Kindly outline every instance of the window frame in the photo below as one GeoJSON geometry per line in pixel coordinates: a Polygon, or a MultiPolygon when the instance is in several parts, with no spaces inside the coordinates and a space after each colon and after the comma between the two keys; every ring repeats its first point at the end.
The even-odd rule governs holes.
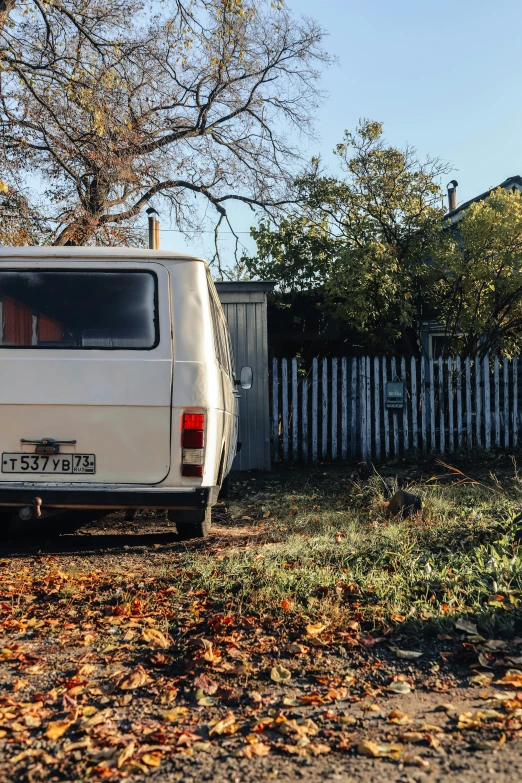
{"type": "MultiPolygon", "coordinates": [[[[0,342],[0,351],[4,350],[63,351],[83,352],[88,351],[132,351],[149,352],[154,350],[159,346],[161,338],[160,330],[159,303],[159,289],[157,272],[149,269],[110,268],[98,269],[94,267],[32,267],[23,267],[0,267],[0,279],[3,272],[23,273],[27,272],[68,273],[95,273],[99,275],[110,274],[147,274],[151,276],[154,282],[153,311],[154,343],[149,347],[123,346],[96,346],[46,345],[5,345],[0,342]]],[[[0,299],[0,335],[3,340],[3,310],[0,299]]]]}

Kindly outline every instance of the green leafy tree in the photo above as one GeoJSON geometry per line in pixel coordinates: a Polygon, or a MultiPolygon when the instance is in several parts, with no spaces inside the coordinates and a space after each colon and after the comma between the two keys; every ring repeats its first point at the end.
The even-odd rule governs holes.
{"type": "Polygon", "coordinates": [[[433,291],[433,303],[447,334],[446,350],[466,355],[501,352],[509,356],[519,353],[522,343],[522,197],[518,190],[507,191],[499,187],[485,200],[471,204],[454,225],[448,225],[431,249],[431,262],[437,281],[433,291]]]}
{"type": "Polygon", "coordinates": [[[283,291],[313,290],[320,294],[326,311],[341,319],[359,334],[367,347],[381,350],[391,347],[406,330],[418,322],[434,273],[427,261],[431,246],[441,227],[444,211],[439,179],[447,170],[446,165],[435,159],[420,161],[413,148],[400,149],[384,144],[382,124],[364,120],[354,134],[346,132],[344,140],[335,150],[344,174],[343,178],[326,176],[320,171],[318,159],[296,182],[296,199],[300,207],[278,222],[263,221],[252,232],[257,244],[257,256],[247,261],[250,273],[279,280],[283,291]]]}

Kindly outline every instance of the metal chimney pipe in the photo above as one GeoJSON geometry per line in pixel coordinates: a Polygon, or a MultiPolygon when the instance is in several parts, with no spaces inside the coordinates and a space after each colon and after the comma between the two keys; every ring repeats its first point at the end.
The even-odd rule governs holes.
{"type": "Polygon", "coordinates": [[[457,206],[456,189],[459,183],[455,180],[452,180],[447,186],[448,198],[449,208],[449,212],[452,212],[456,210],[457,206]]]}
{"type": "Polygon", "coordinates": [[[149,249],[154,249],[154,243],[155,239],[154,236],[155,220],[153,216],[149,214],[148,221],[148,245],[149,249]]]}
{"type": "Polygon", "coordinates": [[[160,249],[160,245],[159,222],[154,216],[157,212],[153,207],[147,209],[148,219],[148,243],[149,249],[160,249]]]}

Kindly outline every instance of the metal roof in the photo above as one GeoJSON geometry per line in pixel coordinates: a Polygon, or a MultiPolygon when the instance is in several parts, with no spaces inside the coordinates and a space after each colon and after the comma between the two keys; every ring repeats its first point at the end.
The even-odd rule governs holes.
{"type": "Polygon", "coordinates": [[[459,213],[467,208],[473,203],[486,199],[491,193],[499,187],[508,190],[518,187],[518,189],[522,190],[522,177],[519,175],[515,175],[510,177],[495,187],[490,189],[479,195],[459,205],[455,210],[448,212],[445,216],[445,218],[450,218],[458,216],[459,213]]]}

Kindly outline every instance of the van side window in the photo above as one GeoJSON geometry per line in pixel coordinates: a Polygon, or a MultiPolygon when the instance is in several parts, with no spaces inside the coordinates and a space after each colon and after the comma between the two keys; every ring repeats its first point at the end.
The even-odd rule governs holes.
{"type": "Polygon", "coordinates": [[[218,361],[225,371],[230,374],[230,365],[225,334],[226,327],[223,321],[223,317],[212,295],[210,295],[210,302],[213,326],[215,349],[218,361]]]}

